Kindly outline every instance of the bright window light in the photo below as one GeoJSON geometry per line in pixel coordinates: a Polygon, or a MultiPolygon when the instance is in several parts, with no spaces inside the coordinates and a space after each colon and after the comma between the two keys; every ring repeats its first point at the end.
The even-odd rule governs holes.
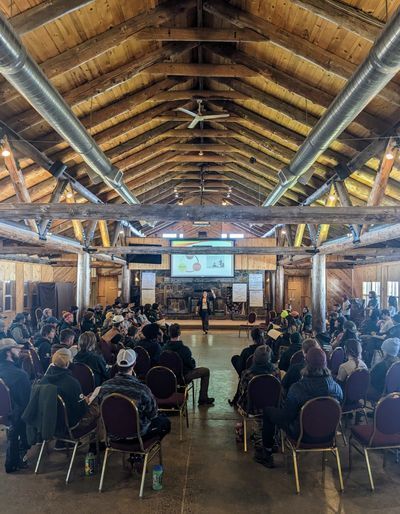
{"type": "Polygon", "coordinates": [[[242,233],[232,233],[230,234],[229,235],[230,239],[240,239],[244,238],[244,234],[242,233]]]}
{"type": "Polygon", "coordinates": [[[228,238],[228,234],[224,233],[222,233],[221,236],[222,239],[227,239],[228,238]]]}
{"type": "Polygon", "coordinates": [[[164,238],[177,238],[177,234],[175,233],[163,233],[162,236],[164,238]]]}
{"type": "Polygon", "coordinates": [[[180,233],[179,236],[180,239],[183,239],[184,235],[185,234],[180,233]]]}

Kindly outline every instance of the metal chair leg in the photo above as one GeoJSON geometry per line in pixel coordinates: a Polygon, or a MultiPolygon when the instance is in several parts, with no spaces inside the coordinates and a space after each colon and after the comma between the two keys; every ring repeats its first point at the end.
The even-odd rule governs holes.
{"type": "Polygon", "coordinates": [[[285,451],[285,441],[284,437],[285,437],[283,430],[280,430],[281,446],[281,450],[283,455],[285,451]]]}
{"type": "Polygon", "coordinates": [[[43,441],[41,445],[41,446],[38,458],[34,472],[36,475],[38,472],[39,468],[42,457],[46,443],[46,441],[43,441]]]}
{"type": "Polygon", "coordinates": [[[189,422],[188,409],[187,402],[185,405],[185,409],[186,425],[188,429],[189,427],[189,422]]]}
{"type": "Polygon", "coordinates": [[[340,489],[341,493],[342,492],[344,491],[344,487],[342,474],[340,458],[339,451],[337,447],[335,450],[335,452],[337,463],[339,477],[340,489]]]}
{"type": "Polygon", "coordinates": [[[68,470],[66,478],[66,484],[70,483],[69,482],[70,476],[75,458],[78,447],[79,442],[77,440],[74,445],[73,451],[68,470]]]}
{"type": "Polygon", "coordinates": [[[300,492],[300,487],[298,470],[297,457],[296,451],[294,450],[292,450],[293,463],[294,469],[295,478],[296,492],[298,495],[300,492]]]}
{"type": "Polygon", "coordinates": [[[179,411],[179,416],[180,434],[180,439],[178,440],[182,441],[183,439],[183,411],[181,408],[179,411]]]}
{"type": "Polygon", "coordinates": [[[345,446],[347,446],[347,442],[345,434],[342,423],[341,419],[339,422],[339,427],[341,431],[343,441],[345,446]]]}
{"type": "Polygon", "coordinates": [[[192,383],[192,397],[193,409],[195,409],[195,386],[193,381],[192,383]]]}
{"type": "Polygon", "coordinates": [[[109,448],[106,448],[106,449],[103,462],[101,475],[99,487],[99,492],[102,492],[104,479],[106,466],[109,452],[109,448]]]}
{"type": "Polygon", "coordinates": [[[146,453],[145,456],[143,466],[141,481],[139,496],[141,498],[143,497],[143,493],[145,477],[147,468],[148,457],[148,453],[146,453]]]}
{"type": "Polygon", "coordinates": [[[350,435],[349,444],[349,471],[351,471],[352,467],[352,450],[351,437],[350,435]]]}
{"type": "Polygon", "coordinates": [[[162,451],[162,447],[160,442],[159,449],[159,464],[161,465],[163,464],[162,451]]]}
{"type": "Polygon", "coordinates": [[[243,436],[244,448],[244,452],[247,452],[248,448],[247,447],[247,424],[246,419],[247,418],[243,417],[243,436]]]}
{"type": "Polygon", "coordinates": [[[371,490],[372,491],[374,491],[374,484],[372,474],[372,472],[370,464],[369,457],[367,449],[364,449],[364,454],[368,472],[370,482],[371,490]]]}

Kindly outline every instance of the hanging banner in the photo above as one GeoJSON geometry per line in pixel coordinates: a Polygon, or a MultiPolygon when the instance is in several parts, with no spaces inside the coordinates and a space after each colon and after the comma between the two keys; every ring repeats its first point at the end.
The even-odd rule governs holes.
{"type": "Polygon", "coordinates": [[[249,273],[249,289],[252,290],[262,290],[263,288],[263,274],[259,273],[249,273]]]}
{"type": "Polygon", "coordinates": [[[247,302],[247,284],[245,283],[234,283],[232,287],[232,301],[235,302],[247,302]]]}

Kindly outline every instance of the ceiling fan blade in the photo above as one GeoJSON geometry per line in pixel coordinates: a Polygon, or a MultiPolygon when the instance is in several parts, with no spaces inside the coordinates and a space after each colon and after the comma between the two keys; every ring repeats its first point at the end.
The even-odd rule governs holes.
{"type": "Polygon", "coordinates": [[[217,115],[205,115],[203,116],[205,120],[210,119],[218,119],[227,118],[231,115],[227,114],[219,114],[217,115]]]}
{"type": "Polygon", "coordinates": [[[174,110],[179,111],[189,115],[196,118],[197,114],[184,108],[178,108],[174,110]]]}
{"type": "Polygon", "coordinates": [[[201,120],[197,115],[190,124],[189,123],[188,129],[192,129],[197,125],[200,120],[201,122],[201,120]]]}

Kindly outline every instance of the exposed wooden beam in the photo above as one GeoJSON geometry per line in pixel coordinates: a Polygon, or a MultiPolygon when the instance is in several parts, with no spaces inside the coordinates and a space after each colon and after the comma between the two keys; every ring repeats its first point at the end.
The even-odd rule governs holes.
{"type": "Polygon", "coordinates": [[[264,36],[254,31],[246,29],[232,29],[202,28],[203,27],[194,28],[156,27],[158,28],[149,27],[141,30],[135,34],[135,39],[140,40],[169,41],[188,41],[211,42],[259,42],[267,40],[264,36]]]}
{"type": "Polygon", "coordinates": [[[11,17],[9,20],[15,31],[21,36],[26,34],[49,23],[54,21],[76,10],[86,6],[94,2],[94,0],[45,0],[39,4],[27,9],[16,15],[11,17]]]}
{"type": "MultiPolygon", "coordinates": [[[[75,238],[82,243],[84,242],[84,231],[82,223],[79,219],[72,218],[71,221],[73,227],[75,238]]],[[[67,204],[71,205],[75,205],[75,195],[74,191],[70,185],[66,188],[65,200],[67,204]]]]}
{"type": "Polygon", "coordinates": [[[149,66],[145,71],[146,73],[160,75],[158,74],[173,76],[198,77],[228,77],[241,78],[254,77],[257,73],[248,68],[244,65],[238,64],[197,64],[175,63],[160,63],[149,66]]]}
{"type": "Polygon", "coordinates": [[[42,204],[0,203],[0,220],[30,219],[44,217],[51,217],[57,219],[101,219],[108,220],[131,219],[145,219],[149,221],[162,219],[179,221],[185,219],[189,221],[228,221],[232,219],[254,223],[289,223],[293,224],[310,223],[325,223],[342,225],[362,220],[369,224],[400,223],[400,207],[308,207],[298,206],[286,207],[276,206],[240,208],[209,207],[205,210],[202,206],[188,207],[157,205],[145,205],[67,204],[42,204]]]}
{"type": "MultiPolygon", "coordinates": [[[[317,242],[317,246],[319,246],[324,242],[327,240],[329,232],[330,225],[326,223],[324,223],[319,226],[319,230],[317,242]]],[[[328,195],[325,202],[325,206],[329,208],[333,207],[336,205],[337,201],[337,196],[335,190],[334,184],[332,184],[328,195]]]]}
{"type": "Polygon", "coordinates": [[[152,101],[161,102],[161,101],[188,100],[195,100],[200,99],[209,100],[207,99],[214,100],[226,99],[237,100],[247,100],[248,96],[242,93],[235,91],[230,90],[226,91],[206,90],[191,89],[189,90],[183,90],[162,92],[152,99],[152,101]]]}
{"type": "MultiPolygon", "coordinates": [[[[351,207],[352,205],[351,199],[345,183],[344,181],[336,180],[334,182],[334,186],[341,204],[342,206],[346,206],[351,207]]],[[[350,225],[354,237],[358,240],[360,230],[358,225],[354,224],[350,225]]]]}
{"type": "Polygon", "coordinates": [[[343,28],[356,34],[370,42],[373,43],[380,33],[384,26],[384,22],[346,3],[335,0],[290,0],[295,4],[308,11],[343,28]]]}
{"type": "MultiPolygon", "coordinates": [[[[204,9],[214,15],[240,28],[247,28],[253,30],[267,38],[272,45],[290,52],[298,58],[302,59],[311,64],[317,66],[325,72],[347,81],[347,79],[357,70],[357,65],[321,47],[314,44],[307,39],[274,24],[264,18],[259,17],[246,11],[244,11],[223,0],[212,0],[204,3],[204,9]]],[[[394,102],[399,105],[399,96],[396,87],[389,85],[377,95],[389,102],[394,102]]]]}
{"type": "Polygon", "coordinates": [[[220,247],[204,246],[193,248],[180,248],[168,246],[166,247],[158,247],[142,245],[138,246],[118,246],[110,248],[100,247],[96,247],[96,251],[103,253],[114,254],[185,254],[189,255],[196,254],[228,254],[241,255],[245,254],[254,255],[276,255],[280,254],[291,255],[311,255],[316,252],[311,248],[277,247],[268,247],[264,246],[256,247],[220,247]]]}
{"type": "Polygon", "coordinates": [[[105,220],[98,220],[98,224],[100,232],[102,243],[104,247],[109,248],[111,245],[109,233],[107,223],[105,220]]]}

